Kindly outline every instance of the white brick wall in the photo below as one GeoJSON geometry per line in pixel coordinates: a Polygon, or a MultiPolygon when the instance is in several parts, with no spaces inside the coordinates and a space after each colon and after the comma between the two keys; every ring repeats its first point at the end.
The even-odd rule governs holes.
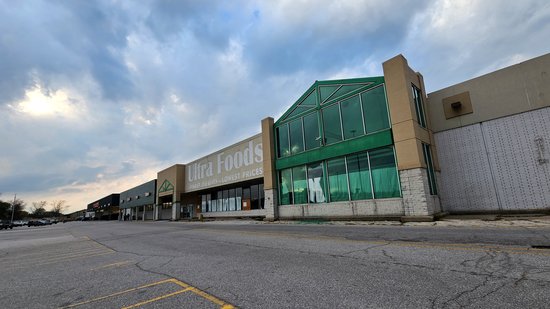
{"type": "Polygon", "coordinates": [[[422,168],[415,168],[417,169],[412,169],[400,171],[400,176],[403,199],[405,216],[428,216],[440,212],[440,206],[438,197],[430,195],[429,185],[427,173],[427,170],[422,168]]]}

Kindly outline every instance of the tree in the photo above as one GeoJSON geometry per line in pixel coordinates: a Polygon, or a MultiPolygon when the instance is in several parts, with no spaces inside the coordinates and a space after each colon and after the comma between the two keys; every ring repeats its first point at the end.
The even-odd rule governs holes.
{"type": "Polygon", "coordinates": [[[26,203],[22,200],[17,198],[13,204],[14,210],[14,220],[20,220],[27,216],[29,214],[24,210],[26,205],[26,203]]]}
{"type": "Polygon", "coordinates": [[[0,219],[12,220],[12,205],[13,207],[13,219],[18,220],[22,219],[28,215],[28,213],[24,209],[26,205],[24,201],[20,199],[16,199],[15,201],[0,201],[0,219]]]}
{"type": "Polygon", "coordinates": [[[63,214],[61,213],[65,210],[70,206],[66,205],[66,200],[55,200],[50,203],[51,207],[51,208],[50,212],[52,216],[58,217],[63,214]]]}
{"type": "Polygon", "coordinates": [[[33,217],[37,218],[42,217],[45,215],[46,211],[45,206],[46,208],[47,202],[45,201],[41,201],[39,202],[33,202],[31,208],[31,213],[33,217]]]}
{"type": "Polygon", "coordinates": [[[0,219],[10,219],[11,213],[11,204],[0,200],[0,219]]]}

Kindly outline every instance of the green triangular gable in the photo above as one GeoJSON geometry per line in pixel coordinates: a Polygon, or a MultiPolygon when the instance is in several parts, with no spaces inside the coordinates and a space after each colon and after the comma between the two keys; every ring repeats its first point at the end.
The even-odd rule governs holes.
{"type": "Polygon", "coordinates": [[[165,180],[160,187],[158,192],[160,193],[169,191],[173,191],[174,190],[174,186],[167,180],[165,180]]]}
{"type": "Polygon", "coordinates": [[[277,125],[307,113],[325,104],[344,99],[347,97],[384,82],[384,77],[371,77],[369,78],[360,78],[339,80],[317,81],[286,111],[274,124],[277,125]]]}

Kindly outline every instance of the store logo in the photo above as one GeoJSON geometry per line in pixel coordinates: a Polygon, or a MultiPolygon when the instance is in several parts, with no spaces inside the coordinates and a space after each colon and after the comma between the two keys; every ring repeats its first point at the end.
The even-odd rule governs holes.
{"type": "Polygon", "coordinates": [[[263,162],[263,150],[261,142],[256,144],[251,140],[243,150],[236,151],[231,153],[221,152],[216,155],[215,162],[210,161],[194,163],[189,166],[188,181],[192,182],[205,178],[214,176],[214,171],[216,172],[216,176],[226,172],[230,172],[234,169],[239,169],[243,167],[247,167],[254,164],[263,162]]]}

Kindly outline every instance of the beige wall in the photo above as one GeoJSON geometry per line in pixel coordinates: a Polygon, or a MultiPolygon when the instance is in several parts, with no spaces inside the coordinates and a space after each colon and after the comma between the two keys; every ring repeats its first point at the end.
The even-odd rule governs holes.
{"type": "Polygon", "coordinates": [[[157,204],[159,204],[159,197],[170,195],[173,195],[173,202],[180,202],[181,195],[184,191],[185,185],[185,165],[181,164],[177,164],[157,173],[157,185],[156,189],[157,195],[157,204]],[[170,193],[171,192],[167,192],[157,193],[166,179],[174,186],[174,190],[170,193]]]}
{"type": "Polygon", "coordinates": [[[428,109],[432,124],[432,128],[436,132],[468,125],[549,106],[550,106],[550,53],[542,56],[454,85],[428,94],[428,109]],[[466,114],[452,118],[446,120],[443,99],[469,91],[472,113],[466,114]]]}
{"type": "Polygon", "coordinates": [[[430,144],[433,151],[434,163],[435,170],[439,170],[439,165],[437,161],[437,152],[431,130],[429,114],[425,111],[426,122],[428,129],[421,127],[418,123],[411,87],[411,83],[422,90],[425,110],[426,104],[424,84],[422,75],[412,70],[408,65],[407,60],[401,55],[399,55],[383,63],[384,75],[393,135],[395,146],[398,165],[398,170],[403,170],[422,167],[426,167],[423,156],[421,143],[430,144]]]}
{"type": "Polygon", "coordinates": [[[277,186],[277,174],[275,168],[275,144],[273,128],[274,122],[274,118],[269,117],[262,120],[262,132],[263,154],[264,188],[266,190],[271,189],[275,189],[277,186]]]}
{"type": "Polygon", "coordinates": [[[185,192],[191,192],[219,186],[263,177],[263,164],[262,135],[258,134],[254,136],[202,158],[186,164],[185,171],[185,192]]]}

